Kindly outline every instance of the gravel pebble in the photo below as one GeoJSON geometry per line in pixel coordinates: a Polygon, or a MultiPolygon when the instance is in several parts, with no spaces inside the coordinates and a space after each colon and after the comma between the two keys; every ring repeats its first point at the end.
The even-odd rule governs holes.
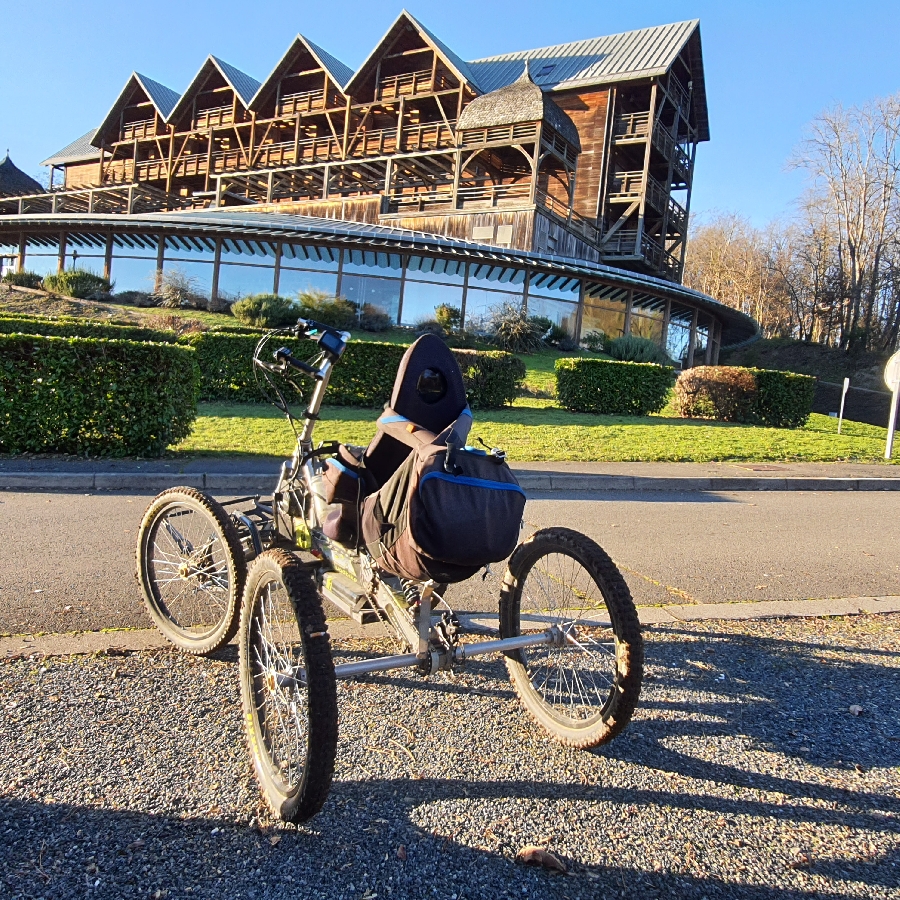
{"type": "MultiPolygon", "coordinates": [[[[470,663],[464,672],[421,680],[393,673],[340,684],[341,738],[335,784],[325,810],[305,827],[283,826],[267,813],[258,794],[241,730],[234,649],[211,659],[195,659],[172,651],[0,662],[0,897],[18,898],[367,898],[664,898],[900,898],[900,615],[834,619],[696,623],[647,629],[647,678],[638,713],[626,733],[605,748],[572,752],[548,740],[522,711],[499,661],[470,663]],[[567,876],[521,865],[514,858],[526,844],[546,847],[568,867],[567,876]]],[[[347,660],[367,650],[357,642],[343,642],[337,650],[347,660]]]]}

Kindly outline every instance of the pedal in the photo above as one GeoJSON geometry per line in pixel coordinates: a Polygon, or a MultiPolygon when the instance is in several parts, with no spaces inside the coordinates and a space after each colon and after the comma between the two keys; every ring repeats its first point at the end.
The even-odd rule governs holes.
{"type": "Polygon", "coordinates": [[[360,585],[348,578],[337,573],[329,572],[323,574],[321,590],[323,597],[359,624],[370,624],[378,621],[377,613],[370,607],[366,593],[360,585]]]}

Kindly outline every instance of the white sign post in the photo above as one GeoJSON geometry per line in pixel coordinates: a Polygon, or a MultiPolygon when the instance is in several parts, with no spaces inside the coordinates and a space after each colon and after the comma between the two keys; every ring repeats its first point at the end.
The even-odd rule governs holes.
{"type": "Polygon", "coordinates": [[[841,434],[843,415],[844,414],[845,400],[850,384],[850,379],[845,376],[843,383],[843,388],[842,392],[839,416],[839,421],[837,433],[841,434]]]}
{"type": "Polygon", "coordinates": [[[887,386],[892,392],[892,398],[890,414],[889,418],[885,458],[890,459],[892,455],[893,442],[898,410],[898,399],[900,399],[900,351],[896,351],[890,358],[885,368],[884,379],[887,386]]]}

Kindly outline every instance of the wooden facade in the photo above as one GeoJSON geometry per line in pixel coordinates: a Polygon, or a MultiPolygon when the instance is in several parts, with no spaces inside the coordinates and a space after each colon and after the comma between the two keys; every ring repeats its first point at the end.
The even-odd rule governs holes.
{"type": "Polygon", "coordinates": [[[483,91],[473,71],[487,62],[465,64],[413,18],[404,12],[355,74],[307,39],[298,37],[263,84],[210,56],[182,96],[134,75],[93,138],[97,159],[64,164],[63,187],[51,193],[0,201],[0,212],[125,212],[239,206],[394,225],[484,243],[605,262],[677,280],[681,277],[696,143],[703,138],[691,86],[702,77],[698,28],[692,29],[664,73],[636,79],[634,73],[569,89],[564,82],[545,90],[553,115],[460,129],[458,122],[471,105],[510,88],[483,91]],[[577,138],[563,136],[565,122],[573,124],[577,138]]]}

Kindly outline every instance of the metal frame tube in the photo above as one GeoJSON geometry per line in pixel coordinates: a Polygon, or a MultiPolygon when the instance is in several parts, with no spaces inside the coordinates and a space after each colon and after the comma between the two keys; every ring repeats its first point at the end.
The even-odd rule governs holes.
{"type": "Polygon", "coordinates": [[[454,661],[463,662],[470,657],[492,653],[543,645],[556,642],[553,631],[549,630],[538,634],[524,635],[517,637],[482,642],[471,644],[460,644],[456,649],[454,655],[454,661]]]}
{"type": "Polygon", "coordinates": [[[409,654],[392,656],[341,664],[335,667],[336,678],[342,679],[375,672],[386,671],[393,669],[408,667],[417,665],[419,661],[418,654],[409,654]]]}

